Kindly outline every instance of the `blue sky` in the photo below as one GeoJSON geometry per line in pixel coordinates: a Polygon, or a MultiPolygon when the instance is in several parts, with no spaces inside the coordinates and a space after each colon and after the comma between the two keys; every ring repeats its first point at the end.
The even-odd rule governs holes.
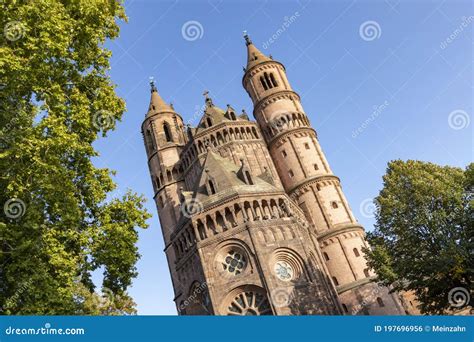
{"type": "Polygon", "coordinates": [[[130,22],[121,24],[121,37],[107,45],[113,52],[110,74],[117,87],[117,93],[127,101],[127,111],[115,132],[95,143],[100,155],[95,165],[116,170],[117,195],[129,188],[146,196],[148,209],[153,215],[149,229],[140,233],[139,249],[142,257],[137,266],[139,274],[130,291],[138,305],[139,314],[176,314],[168,267],[163,249],[163,243],[140,129],[149,101],[149,77],[154,76],[159,92],[167,102],[171,101],[187,123],[197,124],[196,112],[203,103],[203,90],[209,90],[215,104],[224,108],[229,102],[234,108],[252,113],[251,101],[240,83],[247,57],[242,31],[247,30],[256,46],[285,65],[292,87],[301,95],[304,108],[318,134],[321,145],[335,174],[341,178],[343,189],[356,216],[368,231],[373,228],[374,221],[365,204],[379,193],[388,160],[397,159],[415,159],[463,167],[472,160],[473,130],[473,37],[474,11],[470,1],[382,1],[169,1],[134,0],[124,2],[130,22]],[[197,26],[197,36],[192,29],[183,34],[185,24],[197,26]]]}

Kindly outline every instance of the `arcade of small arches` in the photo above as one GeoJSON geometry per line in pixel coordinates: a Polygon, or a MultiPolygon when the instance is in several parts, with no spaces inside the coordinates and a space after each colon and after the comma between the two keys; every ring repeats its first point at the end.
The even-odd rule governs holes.
{"type": "Polygon", "coordinates": [[[267,139],[270,140],[274,138],[275,136],[294,128],[309,127],[310,125],[308,118],[304,114],[297,112],[291,113],[282,113],[280,114],[269,122],[262,132],[267,139]]]}
{"type": "Polygon", "coordinates": [[[173,247],[178,260],[183,257],[195,246],[197,242],[202,241],[231,229],[247,222],[252,222],[290,217],[294,216],[285,199],[281,198],[277,199],[265,199],[239,202],[229,206],[222,207],[212,212],[205,213],[201,213],[199,217],[193,218],[191,222],[173,235],[173,247]]]}

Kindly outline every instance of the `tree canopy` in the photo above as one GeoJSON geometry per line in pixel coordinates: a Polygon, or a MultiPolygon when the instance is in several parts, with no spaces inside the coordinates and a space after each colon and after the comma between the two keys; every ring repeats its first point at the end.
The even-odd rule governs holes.
{"type": "Polygon", "coordinates": [[[137,227],[146,228],[146,220],[149,216],[143,206],[144,198],[130,191],[120,198],[111,198],[111,193],[116,187],[111,169],[94,167],[93,158],[99,156],[93,145],[95,140],[113,130],[125,111],[124,101],[115,93],[115,86],[108,75],[110,52],[103,46],[106,41],[119,37],[118,21],[127,20],[121,3],[111,0],[50,0],[20,1],[9,0],[0,4],[0,21],[3,32],[0,37],[0,203],[2,207],[0,213],[0,308],[4,314],[115,314],[135,312],[133,302],[126,292],[137,272],[135,266],[139,256],[136,244],[138,237],[137,227]],[[103,271],[103,296],[96,292],[91,277],[93,271],[103,271]]]}
{"type": "Polygon", "coordinates": [[[375,230],[367,234],[371,249],[366,251],[369,265],[377,272],[379,281],[386,285],[391,285],[396,290],[413,291],[420,303],[420,308],[423,313],[443,314],[457,308],[457,299],[453,297],[453,289],[460,288],[468,298],[473,279],[473,210],[474,164],[467,165],[466,171],[456,167],[442,166],[420,161],[405,161],[397,160],[389,163],[386,174],[383,178],[384,186],[376,200],[377,205],[375,230]]]}

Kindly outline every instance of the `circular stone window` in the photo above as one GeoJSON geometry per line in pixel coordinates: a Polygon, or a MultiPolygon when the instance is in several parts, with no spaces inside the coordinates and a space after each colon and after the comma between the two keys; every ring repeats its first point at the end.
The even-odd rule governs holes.
{"type": "Polygon", "coordinates": [[[269,302],[266,296],[262,293],[254,291],[246,291],[241,293],[234,297],[227,309],[227,315],[247,316],[272,315],[272,313],[269,302]]]}
{"type": "Polygon", "coordinates": [[[226,254],[224,258],[221,263],[222,265],[223,270],[224,270],[231,274],[236,275],[240,274],[245,268],[247,264],[247,262],[245,257],[243,253],[239,251],[234,249],[230,249],[226,254]]]}
{"type": "Polygon", "coordinates": [[[289,281],[293,279],[294,277],[294,271],[292,266],[288,263],[284,261],[277,261],[274,265],[274,271],[277,277],[281,280],[285,281],[289,281]]]}

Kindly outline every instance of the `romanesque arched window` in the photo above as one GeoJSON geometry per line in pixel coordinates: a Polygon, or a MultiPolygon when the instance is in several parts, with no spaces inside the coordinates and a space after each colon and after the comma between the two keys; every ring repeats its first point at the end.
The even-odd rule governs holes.
{"type": "Polygon", "coordinates": [[[269,76],[268,73],[265,72],[264,74],[264,78],[269,89],[274,87],[273,86],[272,84],[269,76]]]}
{"type": "Polygon", "coordinates": [[[260,81],[264,89],[264,90],[268,90],[269,88],[267,84],[265,79],[261,76],[260,79],[260,81]]]}
{"type": "Polygon", "coordinates": [[[212,126],[212,122],[211,118],[207,117],[206,119],[207,127],[211,127],[212,126]]]}
{"type": "Polygon", "coordinates": [[[273,86],[273,87],[277,87],[278,85],[273,74],[274,73],[270,73],[270,76],[271,82],[273,86]]]}
{"type": "Polygon", "coordinates": [[[150,130],[148,129],[147,128],[146,135],[146,139],[145,137],[147,148],[149,153],[151,153],[156,150],[155,142],[152,135],[150,130]]]}
{"type": "Polygon", "coordinates": [[[357,248],[354,248],[353,251],[355,256],[358,257],[360,256],[360,254],[357,248]]]}
{"type": "Polygon", "coordinates": [[[171,142],[172,141],[172,137],[170,128],[168,123],[165,122],[163,125],[163,129],[165,134],[165,137],[167,142],[171,142]]]}
{"type": "Polygon", "coordinates": [[[338,281],[336,277],[332,277],[332,279],[334,283],[335,286],[338,286],[339,285],[338,281]]]}
{"type": "Polygon", "coordinates": [[[331,204],[332,208],[334,208],[334,209],[338,208],[338,205],[336,201],[332,201],[331,204]]]}

